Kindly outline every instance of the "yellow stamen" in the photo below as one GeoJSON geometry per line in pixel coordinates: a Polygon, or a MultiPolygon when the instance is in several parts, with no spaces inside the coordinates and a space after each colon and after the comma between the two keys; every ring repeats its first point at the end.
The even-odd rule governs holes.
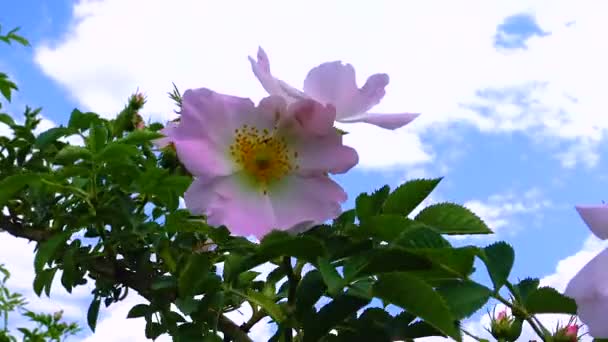
{"type": "Polygon", "coordinates": [[[266,129],[259,130],[255,127],[249,127],[243,124],[243,127],[235,130],[235,138],[233,143],[230,147],[230,153],[235,162],[260,186],[264,194],[267,194],[268,187],[270,184],[279,180],[294,170],[299,168],[296,164],[297,153],[291,150],[283,138],[266,129]]]}

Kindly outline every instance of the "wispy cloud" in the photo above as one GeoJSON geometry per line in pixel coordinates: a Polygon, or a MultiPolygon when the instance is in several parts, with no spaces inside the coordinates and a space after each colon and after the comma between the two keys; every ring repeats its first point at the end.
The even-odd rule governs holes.
{"type": "Polygon", "coordinates": [[[465,202],[464,206],[470,209],[484,220],[489,227],[495,232],[501,232],[508,228],[509,230],[520,228],[516,218],[520,215],[532,215],[530,214],[540,215],[542,210],[551,207],[552,203],[550,200],[543,198],[541,191],[539,189],[533,188],[521,194],[517,194],[513,192],[492,195],[486,200],[470,200],[465,202]]]}

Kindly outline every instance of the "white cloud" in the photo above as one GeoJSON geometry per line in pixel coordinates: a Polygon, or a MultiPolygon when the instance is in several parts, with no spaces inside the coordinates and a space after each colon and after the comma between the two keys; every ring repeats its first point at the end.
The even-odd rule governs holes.
{"type": "Polygon", "coordinates": [[[357,123],[355,124],[337,124],[338,127],[348,132],[344,137],[344,144],[352,147],[356,149],[363,167],[368,168],[385,168],[399,166],[407,166],[425,164],[434,159],[433,153],[429,151],[429,147],[423,146],[420,136],[411,131],[406,128],[398,131],[389,131],[367,124],[357,123]]]}
{"type": "Polygon", "coordinates": [[[481,217],[484,221],[495,233],[505,227],[514,224],[513,219],[516,215],[537,213],[543,209],[548,208],[552,206],[552,202],[543,198],[541,193],[538,189],[533,188],[520,195],[510,192],[503,194],[498,194],[490,196],[487,201],[473,200],[466,201],[463,205],[471,210],[476,214],[481,217]]]}
{"type": "Polygon", "coordinates": [[[207,86],[220,91],[258,99],[265,94],[251,73],[245,56],[255,54],[259,44],[269,53],[274,74],[299,87],[308,69],[322,61],[342,59],[356,66],[360,83],[373,72],[386,72],[392,75],[386,98],[374,111],[383,112],[416,111],[424,114],[413,123],[397,132],[398,138],[368,129],[357,132],[355,145],[362,150],[361,166],[372,168],[423,163],[433,156],[430,149],[422,145],[418,135],[439,124],[465,122],[487,132],[523,131],[535,136],[539,134],[577,145],[586,137],[593,137],[593,143],[581,145],[586,152],[604,137],[608,124],[601,112],[603,97],[598,87],[607,77],[605,42],[587,39],[606,26],[600,15],[604,5],[591,1],[577,2],[576,6],[566,1],[492,1],[470,0],[453,4],[438,0],[419,2],[325,2],[314,0],[295,5],[271,0],[263,6],[246,1],[210,2],[180,0],[169,3],[131,0],[82,1],[74,7],[75,20],[61,40],[36,47],[36,60],[44,72],[64,86],[82,106],[111,116],[121,108],[129,94],[139,87],[150,96],[146,115],[161,118],[170,118],[174,106],[166,95],[173,80],[182,88],[207,86]],[[529,38],[526,48],[511,53],[493,47],[497,27],[506,16],[522,12],[532,13],[547,36],[529,38]],[[508,96],[489,100],[480,99],[476,92],[486,89],[510,90],[523,93],[527,103],[512,103],[508,96]],[[473,110],[467,105],[481,102],[491,110],[489,114],[473,110]],[[471,10],[478,14],[471,20],[471,10]]]}

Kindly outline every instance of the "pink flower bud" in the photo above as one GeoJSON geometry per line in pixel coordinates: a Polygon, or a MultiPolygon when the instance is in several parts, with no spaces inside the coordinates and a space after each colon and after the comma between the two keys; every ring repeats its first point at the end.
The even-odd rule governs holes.
{"type": "Polygon", "coordinates": [[[566,334],[570,336],[576,336],[578,335],[578,331],[579,327],[576,325],[570,325],[566,327],[566,334]]]}

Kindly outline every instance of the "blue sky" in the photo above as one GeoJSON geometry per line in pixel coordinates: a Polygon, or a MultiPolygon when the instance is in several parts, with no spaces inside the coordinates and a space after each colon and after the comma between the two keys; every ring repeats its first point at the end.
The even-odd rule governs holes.
{"type": "MultiPolygon", "coordinates": [[[[553,6],[544,1],[507,4],[499,2],[466,1],[452,9],[446,2],[430,1],[428,5],[406,1],[401,4],[380,1],[367,5],[336,1],[330,5],[314,1],[300,6],[297,18],[287,6],[278,2],[259,7],[240,2],[224,5],[184,1],[169,5],[147,5],[137,0],[84,2],[78,5],[68,0],[22,0],[18,6],[4,4],[0,18],[4,30],[21,25],[21,33],[31,41],[33,48],[1,48],[0,69],[9,73],[22,89],[8,108],[18,117],[25,104],[42,107],[48,125],[65,123],[74,106],[111,116],[137,87],[150,97],[148,117],[167,121],[172,105],[165,95],[174,80],[180,88],[207,87],[259,100],[264,94],[249,68],[246,55],[254,55],[260,44],[268,53],[274,74],[299,87],[309,69],[321,62],[340,59],[355,66],[360,84],[373,72],[387,72],[391,77],[385,100],[377,107],[378,112],[419,111],[423,115],[411,124],[393,133],[360,126],[342,126],[351,133],[346,142],[360,150],[361,165],[346,175],[336,177],[351,195],[345,206],[350,208],[357,194],[389,184],[393,187],[413,177],[446,177],[432,196],[432,201],[455,201],[469,206],[496,228],[496,237],[460,240],[456,243],[488,244],[502,238],[516,247],[516,262],[512,277],[547,276],[548,285],[562,286],[589,257],[600,250],[572,206],[601,202],[607,180],[602,171],[608,168],[603,140],[608,124],[603,118],[602,96],[594,85],[608,73],[602,62],[608,48],[602,43],[586,43],[584,38],[601,24],[590,4],[573,7],[565,1],[553,6]]],[[[79,297],[61,296],[58,302],[84,308],[89,303],[85,292],[79,297]]],[[[15,282],[23,292],[29,292],[28,271],[20,270],[15,282]]],[[[1,261],[22,268],[7,251],[1,261]]],[[[105,312],[110,327],[121,312],[105,312]]],[[[33,299],[42,309],[54,305],[33,299]]],[[[473,330],[478,319],[477,315],[471,322],[473,330]]]]}

